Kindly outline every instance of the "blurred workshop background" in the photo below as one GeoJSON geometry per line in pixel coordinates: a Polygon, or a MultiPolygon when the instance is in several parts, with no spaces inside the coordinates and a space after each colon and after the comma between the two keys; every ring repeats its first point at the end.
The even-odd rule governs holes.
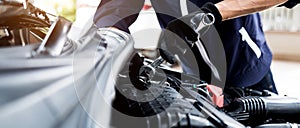
{"type": "MultiPolygon", "coordinates": [[[[300,98],[300,28],[300,5],[292,9],[280,8],[274,8],[261,12],[263,23],[264,29],[266,33],[267,40],[272,51],[273,51],[274,57],[273,62],[271,67],[273,72],[275,82],[278,89],[280,95],[286,95],[300,98]]],[[[34,0],[34,4],[44,10],[52,14],[61,15],[74,22],[73,25],[81,29],[87,21],[93,16],[98,4],[99,4],[100,0],[34,0]]],[[[143,48],[152,49],[156,47],[156,43],[159,35],[158,33],[160,29],[157,21],[152,19],[156,19],[154,11],[150,4],[149,0],[146,0],[143,10],[140,14],[137,21],[132,25],[130,29],[135,39],[136,44],[135,45],[136,48],[143,48]],[[144,34],[146,33],[151,33],[151,35],[143,36],[143,39],[139,38],[139,34],[144,34]]]]}

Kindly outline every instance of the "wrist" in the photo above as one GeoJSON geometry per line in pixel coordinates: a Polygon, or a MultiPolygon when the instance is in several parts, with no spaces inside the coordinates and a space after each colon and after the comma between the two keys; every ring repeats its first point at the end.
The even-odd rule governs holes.
{"type": "Polygon", "coordinates": [[[216,7],[213,3],[209,2],[205,4],[201,7],[201,10],[206,13],[210,13],[214,16],[215,20],[215,23],[213,24],[220,24],[222,22],[222,18],[223,19],[221,14],[217,7],[217,5],[216,7]]]}

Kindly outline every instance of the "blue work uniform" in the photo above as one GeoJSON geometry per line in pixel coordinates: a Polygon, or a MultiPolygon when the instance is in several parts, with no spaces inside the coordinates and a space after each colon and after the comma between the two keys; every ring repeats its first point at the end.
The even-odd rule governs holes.
{"type": "MultiPolygon", "coordinates": [[[[272,57],[272,53],[267,45],[262,26],[260,17],[258,13],[245,16],[222,22],[221,24],[215,25],[223,44],[226,57],[227,69],[226,82],[226,86],[246,87],[254,85],[263,79],[269,73],[272,57]]],[[[103,27],[114,26],[129,33],[128,28],[136,19],[144,3],[144,0],[102,0],[102,1],[98,8],[94,18],[94,22],[99,27],[103,27]]],[[[180,9],[180,4],[179,0],[151,0],[151,3],[156,12],[160,24],[162,28],[165,28],[170,21],[182,16],[182,12],[180,9]]],[[[219,0],[190,0],[187,4],[189,13],[197,10],[207,2],[217,3],[219,0]]]]}

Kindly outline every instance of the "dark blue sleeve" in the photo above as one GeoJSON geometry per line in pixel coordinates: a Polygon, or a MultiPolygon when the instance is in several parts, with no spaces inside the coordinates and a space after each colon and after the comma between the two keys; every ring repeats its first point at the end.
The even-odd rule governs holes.
{"type": "Polygon", "coordinates": [[[102,0],[98,7],[93,20],[97,27],[112,27],[110,26],[116,27],[124,31],[129,32],[128,27],[137,19],[138,15],[142,8],[144,3],[144,0],[102,0]]]}

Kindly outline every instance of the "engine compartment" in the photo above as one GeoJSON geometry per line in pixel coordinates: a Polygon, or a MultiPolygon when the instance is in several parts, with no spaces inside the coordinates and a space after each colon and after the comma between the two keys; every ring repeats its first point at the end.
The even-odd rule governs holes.
{"type": "Polygon", "coordinates": [[[278,127],[299,127],[299,122],[300,102],[298,99],[284,96],[280,96],[268,91],[259,91],[246,88],[225,88],[223,94],[225,95],[224,100],[227,100],[227,103],[220,107],[213,101],[212,94],[208,89],[208,84],[192,76],[187,75],[181,72],[174,71],[163,64],[154,68],[151,75],[143,75],[140,70],[146,70],[142,67],[155,63],[155,60],[152,61],[145,58],[140,54],[133,54],[130,61],[126,65],[120,73],[117,80],[116,89],[117,91],[113,106],[117,110],[112,113],[111,125],[117,127],[159,127],[163,128],[174,127],[251,127],[259,128],[278,127]],[[141,75],[149,77],[147,84],[144,80],[139,80],[141,75]]]}

